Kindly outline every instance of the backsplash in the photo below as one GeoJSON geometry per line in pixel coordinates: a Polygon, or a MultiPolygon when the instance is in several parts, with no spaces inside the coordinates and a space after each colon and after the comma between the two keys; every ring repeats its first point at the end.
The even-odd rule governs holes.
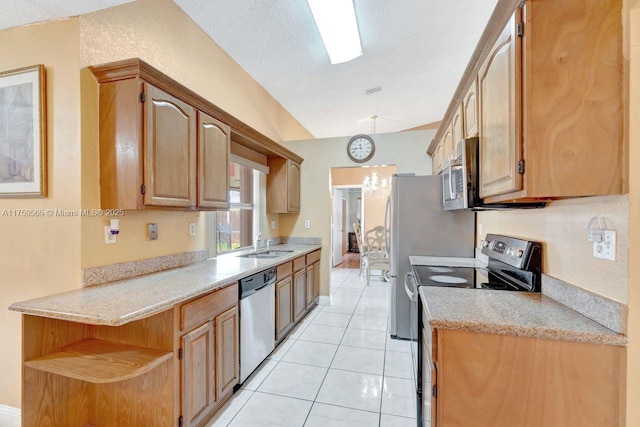
{"type": "Polygon", "coordinates": [[[83,269],[82,282],[84,287],[92,286],[114,281],[128,279],[139,276],[169,269],[188,265],[207,260],[208,258],[208,250],[198,250],[200,251],[187,252],[162,256],[151,258],[115,264],[91,268],[83,269]]]}
{"type": "Polygon", "coordinates": [[[627,333],[626,321],[627,315],[627,306],[603,296],[593,293],[581,288],[547,275],[543,273],[542,278],[542,293],[585,316],[618,333],[623,334],[627,333]]]}

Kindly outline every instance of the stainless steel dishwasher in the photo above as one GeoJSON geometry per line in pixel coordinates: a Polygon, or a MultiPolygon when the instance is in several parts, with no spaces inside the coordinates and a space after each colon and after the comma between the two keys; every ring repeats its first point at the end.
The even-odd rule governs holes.
{"type": "Polygon", "coordinates": [[[242,384],[258,366],[275,348],[275,291],[274,287],[276,276],[276,268],[270,268],[240,280],[240,380],[242,384]]]}

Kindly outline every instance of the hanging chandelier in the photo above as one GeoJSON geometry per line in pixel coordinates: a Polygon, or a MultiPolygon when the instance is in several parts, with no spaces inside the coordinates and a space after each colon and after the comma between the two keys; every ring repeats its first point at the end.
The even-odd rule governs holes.
{"type": "Polygon", "coordinates": [[[386,189],[388,184],[387,179],[378,179],[378,171],[372,171],[371,176],[366,176],[363,181],[363,191],[367,193],[375,194],[377,191],[386,189]]]}

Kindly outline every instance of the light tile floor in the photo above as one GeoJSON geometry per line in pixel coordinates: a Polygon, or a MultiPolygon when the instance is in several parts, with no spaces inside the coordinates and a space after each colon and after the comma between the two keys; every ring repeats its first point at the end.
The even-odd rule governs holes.
{"type": "Polygon", "coordinates": [[[373,280],[367,288],[357,269],[333,269],[331,275],[332,306],[316,306],[253,374],[207,426],[212,427],[276,426],[369,427],[414,427],[416,412],[409,343],[388,338],[389,283],[373,280]]]}

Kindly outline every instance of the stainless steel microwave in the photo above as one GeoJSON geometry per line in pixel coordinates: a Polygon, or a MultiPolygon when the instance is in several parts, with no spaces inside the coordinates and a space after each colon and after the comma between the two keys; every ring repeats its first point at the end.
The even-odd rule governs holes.
{"type": "Polygon", "coordinates": [[[450,156],[446,159],[441,173],[443,189],[443,204],[444,210],[488,210],[534,208],[541,208],[545,207],[545,202],[484,204],[479,195],[479,137],[462,139],[455,147],[450,156]]]}

